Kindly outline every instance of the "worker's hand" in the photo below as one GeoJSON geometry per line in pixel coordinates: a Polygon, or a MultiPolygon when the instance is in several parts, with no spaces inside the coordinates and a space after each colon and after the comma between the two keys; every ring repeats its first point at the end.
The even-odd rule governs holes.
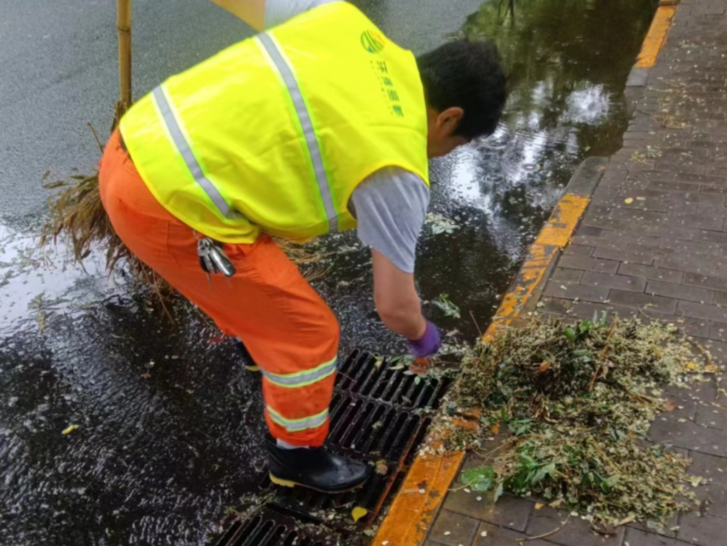
{"type": "Polygon", "coordinates": [[[441,347],[441,340],[439,331],[436,325],[429,321],[426,321],[426,329],[423,336],[419,339],[415,340],[409,340],[410,353],[416,358],[423,358],[435,355],[441,347]]]}

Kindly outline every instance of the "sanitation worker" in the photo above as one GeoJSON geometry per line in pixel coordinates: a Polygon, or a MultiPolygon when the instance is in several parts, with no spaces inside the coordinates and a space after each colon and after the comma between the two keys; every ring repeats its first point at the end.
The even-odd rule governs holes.
{"type": "Polygon", "coordinates": [[[241,340],[240,348],[262,369],[270,479],[284,486],[299,485],[325,492],[341,492],[363,484],[368,473],[366,464],[330,453],[324,446],[329,428],[329,407],[335,380],[339,327],[334,314],[270,237],[298,240],[355,228],[361,241],[372,249],[375,306],[386,327],[408,339],[413,356],[426,357],[437,353],[441,342],[437,327],[423,317],[414,281],[415,249],[429,201],[428,160],[495,130],[505,102],[505,79],[493,44],[455,40],[417,58],[387,38],[361,11],[348,2],[325,0],[213,0],[262,32],[226,49],[198,65],[163,82],[126,112],[107,145],[100,166],[100,195],[114,229],[131,251],[216,322],[222,331],[241,340]]]}

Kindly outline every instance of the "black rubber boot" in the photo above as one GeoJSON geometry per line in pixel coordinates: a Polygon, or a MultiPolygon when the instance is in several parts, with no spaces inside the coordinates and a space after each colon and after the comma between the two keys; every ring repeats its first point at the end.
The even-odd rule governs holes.
{"type": "Polygon", "coordinates": [[[363,485],[370,472],[369,466],[361,462],[331,454],[325,447],[313,448],[287,449],[280,448],[272,438],[267,438],[267,444],[270,478],[272,482],[278,485],[288,487],[301,486],[325,493],[340,493],[351,490],[363,485]]]}
{"type": "Polygon", "coordinates": [[[235,340],[235,345],[238,351],[242,355],[243,364],[248,371],[253,372],[259,372],[260,369],[255,362],[244,345],[240,340],[235,340]]]}

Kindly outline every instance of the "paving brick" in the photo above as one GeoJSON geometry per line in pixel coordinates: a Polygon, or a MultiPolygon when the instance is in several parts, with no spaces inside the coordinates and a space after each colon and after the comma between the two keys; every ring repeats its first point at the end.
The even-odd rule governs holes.
{"type": "Polygon", "coordinates": [[[714,295],[713,303],[718,306],[727,306],[727,292],[726,292],[718,291],[720,292],[715,292],[714,295]]]}
{"type": "Polygon", "coordinates": [[[720,341],[727,342],[727,324],[718,322],[710,322],[710,327],[708,332],[704,335],[698,336],[699,337],[706,337],[712,340],[716,340],[720,341]]]}
{"type": "MultiPolygon", "coordinates": [[[[621,249],[621,248],[625,249],[628,243],[628,238],[619,238],[615,240],[606,235],[612,232],[606,232],[602,235],[596,236],[581,233],[582,229],[579,229],[571,240],[571,244],[575,244],[596,247],[601,247],[621,249]]],[[[581,226],[584,228],[590,226],[581,226]]]]}
{"type": "Polygon", "coordinates": [[[679,301],[678,307],[678,312],[682,313],[687,316],[705,319],[712,321],[727,323],[727,308],[723,308],[711,305],[687,301],[679,301]]]}
{"type": "Polygon", "coordinates": [[[655,190],[679,192],[700,192],[700,185],[693,183],[659,180],[655,180],[650,183],[649,188],[655,190]]]}
{"type": "Polygon", "coordinates": [[[573,303],[571,307],[567,312],[565,316],[567,318],[569,317],[575,320],[592,320],[597,313],[599,319],[605,315],[607,321],[612,320],[615,316],[628,317],[634,314],[634,310],[623,306],[617,306],[610,304],[578,301],[573,303]]]}
{"type": "Polygon", "coordinates": [[[727,458],[714,456],[690,451],[689,456],[692,462],[688,470],[690,474],[709,479],[710,483],[696,488],[697,499],[705,505],[706,509],[706,513],[718,517],[727,518],[727,458]]]}
{"type": "Polygon", "coordinates": [[[641,264],[625,263],[620,265],[618,272],[619,274],[624,275],[643,277],[647,279],[655,279],[670,283],[681,283],[684,273],[680,271],[665,269],[641,264]]]}
{"type": "Polygon", "coordinates": [[[582,270],[570,269],[566,269],[558,267],[553,272],[550,278],[557,281],[577,283],[579,282],[584,272],[582,270]]]}
{"type": "Polygon", "coordinates": [[[603,233],[602,238],[608,240],[615,242],[619,242],[627,247],[629,246],[636,245],[645,249],[648,248],[660,248],[662,240],[661,236],[646,235],[637,231],[620,232],[618,231],[607,231],[603,233]]]}
{"type": "Polygon", "coordinates": [[[594,257],[604,259],[626,262],[633,262],[647,265],[651,265],[655,257],[655,249],[633,249],[631,244],[626,249],[620,250],[605,248],[595,248],[594,257]]]}
{"type": "Polygon", "coordinates": [[[527,534],[534,536],[538,536],[562,527],[560,531],[548,537],[548,541],[554,542],[563,546],[582,546],[586,544],[594,546],[620,546],[625,531],[623,527],[618,528],[615,535],[606,537],[597,534],[592,530],[589,522],[576,517],[569,517],[569,512],[561,511],[546,506],[539,510],[535,510],[527,527],[527,534]]]}
{"type": "Polygon", "coordinates": [[[727,178],[723,177],[715,176],[709,176],[697,174],[689,173],[677,173],[676,180],[691,183],[710,184],[723,185],[727,184],[727,178]]]}
{"type": "Polygon", "coordinates": [[[669,386],[664,389],[664,397],[669,400],[675,402],[677,405],[676,409],[671,412],[665,412],[659,415],[659,418],[671,419],[674,420],[685,419],[690,421],[694,421],[697,415],[700,405],[700,401],[698,397],[691,389],[677,386],[669,386]]]}
{"type": "Polygon", "coordinates": [[[650,294],[670,297],[682,300],[686,300],[703,303],[712,303],[714,291],[687,285],[678,285],[656,280],[648,281],[645,291],[646,294],[650,294]]]}
{"type": "Polygon", "coordinates": [[[647,309],[643,312],[650,317],[670,323],[676,326],[686,335],[709,339],[711,322],[707,320],[665,313],[647,309]]]}
{"type": "MultiPolygon", "coordinates": [[[[657,535],[670,539],[675,539],[677,534],[679,514],[675,513],[665,522],[651,522],[647,524],[638,522],[628,524],[627,527],[644,532],[648,534],[657,535]]],[[[641,543],[637,542],[633,546],[640,546],[641,543]]],[[[685,450],[680,450],[685,453],[689,453],[685,450]]]]}
{"type": "Polygon", "coordinates": [[[661,256],[657,255],[653,265],[669,269],[676,269],[688,272],[711,276],[718,275],[723,262],[707,255],[699,255],[687,253],[674,253],[676,254],[661,256]]]}
{"type": "Polygon", "coordinates": [[[708,231],[700,231],[702,230],[694,232],[692,240],[696,241],[700,241],[713,242],[723,244],[727,244],[727,233],[722,232],[708,231]]]}
{"type": "Polygon", "coordinates": [[[609,301],[617,305],[621,305],[626,307],[641,308],[646,308],[665,313],[673,313],[676,308],[677,300],[672,298],[643,294],[613,289],[609,296],[609,301]]]}
{"type": "Polygon", "coordinates": [[[529,546],[552,546],[552,544],[543,540],[538,539],[525,542],[517,542],[528,537],[527,535],[502,527],[483,522],[477,531],[475,539],[474,546],[521,546],[526,543],[529,546]]]}
{"type": "Polygon", "coordinates": [[[674,204],[675,208],[683,206],[694,205],[709,205],[717,207],[724,207],[724,196],[715,195],[711,195],[695,192],[672,192],[671,197],[670,204],[674,204]]]}
{"type": "Polygon", "coordinates": [[[715,455],[721,455],[727,453],[727,431],[719,430],[700,426],[690,421],[681,422],[659,417],[653,423],[648,435],[653,441],[668,443],[675,446],[697,452],[715,455]]]}
{"type": "Polygon", "coordinates": [[[585,271],[581,279],[581,284],[598,286],[636,292],[643,292],[647,282],[644,278],[614,274],[601,273],[593,271],[585,271]]]}
{"type": "Polygon", "coordinates": [[[683,284],[697,286],[714,289],[714,290],[727,292],[727,278],[699,274],[697,273],[688,272],[684,274],[683,284]]]}
{"type": "Polygon", "coordinates": [[[543,294],[548,297],[571,299],[578,299],[584,301],[602,302],[608,299],[609,291],[608,287],[600,287],[549,280],[543,294]]]}
{"type": "Polygon", "coordinates": [[[700,214],[669,213],[667,221],[672,225],[681,226],[689,228],[719,231],[723,230],[724,220],[725,219],[720,216],[700,214]]]}
{"type": "Polygon", "coordinates": [[[507,494],[498,499],[497,503],[492,503],[492,495],[478,495],[460,490],[449,494],[445,500],[443,508],[449,511],[491,523],[496,525],[500,525],[524,532],[535,503],[529,500],[515,497],[507,494]],[[483,499],[478,502],[477,497],[483,499]]]}
{"type": "Polygon", "coordinates": [[[578,230],[578,234],[590,236],[594,236],[598,237],[602,235],[603,231],[599,228],[592,227],[586,226],[580,226],[578,230]]]}
{"type": "Polygon", "coordinates": [[[698,407],[695,421],[698,425],[727,431],[727,406],[714,403],[716,404],[702,404],[698,407]]]}
{"type": "Polygon", "coordinates": [[[727,519],[712,516],[708,514],[702,517],[694,512],[684,513],[680,518],[680,528],[677,533],[677,539],[701,546],[724,546],[727,535],[727,519]]]}
{"type": "Polygon", "coordinates": [[[558,262],[559,267],[574,269],[598,271],[606,273],[615,273],[620,263],[616,261],[603,260],[586,257],[576,256],[567,256],[563,255],[558,262]]]}
{"type": "Polygon", "coordinates": [[[537,309],[538,313],[547,313],[556,315],[560,315],[568,311],[573,301],[567,299],[551,298],[543,298],[540,303],[543,303],[537,309]]]}
{"type": "Polygon", "coordinates": [[[628,528],[625,533],[623,544],[623,546],[684,546],[684,543],[671,538],[664,537],[650,532],[646,532],[642,530],[633,528],[628,528]]]}
{"type": "Polygon", "coordinates": [[[723,364],[727,361],[727,343],[722,342],[713,340],[703,340],[703,346],[709,350],[715,359],[718,363],[723,364]]]}
{"type": "Polygon", "coordinates": [[[450,512],[446,510],[442,510],[436,519],[429,534],[429,540],[437,544],[448,546],[470,546],[475,536],[479,523],[476,519],[450,512]]]}
{"type": "Polygon", "coordinates": [[[570,244],[564,249],[563,254],[565,255],[569,255],[584,256],[589,257],[593,253],[594,247],[586,246],[575,244],[570,244]]]}

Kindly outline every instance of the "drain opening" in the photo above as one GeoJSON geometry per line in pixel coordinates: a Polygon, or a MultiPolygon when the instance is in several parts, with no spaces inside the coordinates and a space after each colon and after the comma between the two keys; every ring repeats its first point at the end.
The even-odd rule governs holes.
{"type": "Polygon", "coordinates": [[[216,546],[326,546],[328,538],[312,537],[305,532],[305,524],[318,523],[327,535],[338,533],[346,537],[353,529],[350,513],[353,507],[364,507],[369,513],[360,523],[365,524],[376,518],[393,490],[397,490],[416,454],[416,450],[423,440],[431,420],[422,410],[437,409],[451,381],[427,378],[419,380],[389,360],[381,361],[369,353],[355,350],[340,367],[330,409],[331,423],[328,445],[333,452],[363,460],[385,472],[374,472],[361,489],[337,495],[329,495],[301,488],[277,488],[272,485],[267,474],[262,477],[259,486],[264,493],[275,492],[275,497],[266,509],[266,517],[258,516],[246,522],[236,522],[218,542],[216,546]]]}

